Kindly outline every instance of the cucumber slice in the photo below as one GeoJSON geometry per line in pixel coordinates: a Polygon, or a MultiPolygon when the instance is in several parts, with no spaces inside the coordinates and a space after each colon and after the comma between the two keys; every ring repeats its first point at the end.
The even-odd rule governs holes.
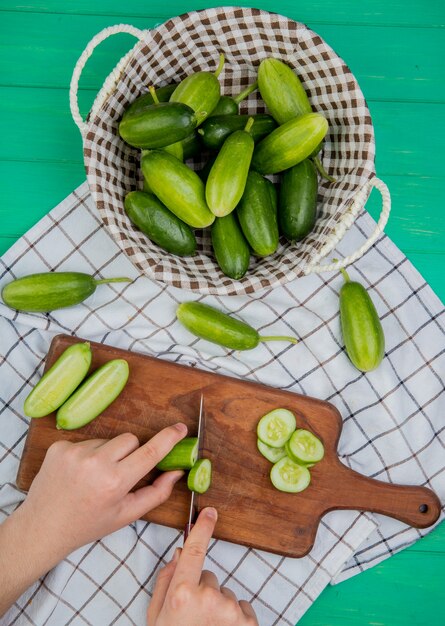
{"type": "Polygon", "coordinates": [[[257,446],[260,453],[270,462],[275,463],[285,456],[286,456],[286,452],[284,448],[275,448],[271,447],[264,443],[259,439],[257,441],[257,446]]]}
{"type": "Polygon", "coordinates": [[[292,435],[288,443],[289,449],[292,455],[297,461],[305,464],[318,462],[324,457],[324,447],[321,441],[314,435],[310,432],[304,429],[297,429],[292,435]]]}
{"type": "Polygon", "coordinates": [[[293,455],[289,445],[289,441],[287,441],[284,446],[285,455],[287,455],[290,459],[299,464],[308,468],[308,469],[314,466],[316,464],[314,463],[304,463],[293,455]]]}
{"type": "Polygon", "coordinates": [[[128,363],[123,359],[115,359],[106,363],[94,372],[60,408],[57,413],[57,421],[56,425],[58,429],[73,430],[86,425],[98,416],[116,399],[123,389],[128,379],[129,373],[128,363]]]}
{"type": "Polygon", "coordinates": [[[43,376],[27,397],[24,403],[24,414],[32,418],[39,418],[48,415],[60,407],[76,389],[88,372],[92,358],[92,354],[89,343],[77,343],[67,348],[43,376]]]}
{"type": "Polygon", "coordinates": [[[292,461],[289,457],[286,456],[274,464],[270,472],[270,479],[275,488],[284,492],[294,493],[301,492],[309,486],[311,478],[310,472],[307,468],[292,461]]]}
{"type": "Polygon", "coordinates": [[[282,448],[296,428],[296,420],[294,415],[290,410],[279,408],[268,413],[261,418],[257,427],[257,434],[259,439],[268,446],[275,448],[282,448]]]}
{"type": "Polygon", "coordinates": [[[198,437],[187,437],[178,442],[173,448],[156,466],[159,470],[163,471],[180,470],[178,469],[191,470],[197,461],[198,453],[198,437]]]}
{"type": "Polygon", "coordinates": [[[210,488],[212,471],[211,462],[209,459],[199,459],[193,466],[188,475],[187,483],[189,490],[202,494],[210,488]]]}

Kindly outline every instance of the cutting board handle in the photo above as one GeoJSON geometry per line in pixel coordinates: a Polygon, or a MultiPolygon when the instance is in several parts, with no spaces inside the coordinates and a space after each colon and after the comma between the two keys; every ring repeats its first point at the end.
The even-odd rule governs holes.
{"type": "Polygon", "coordinates": [[[331,509],[350,509],[380,513],[396,519],[416,528],[425,528],[435,524],[441,512],[441,504],[435,493],[430,489],[419,486],[407,486],[388,483],[366,477],[348,468],[340,463],[341,468],[337,476],[339,481],[335,496],[335,505],[331,509]]]}

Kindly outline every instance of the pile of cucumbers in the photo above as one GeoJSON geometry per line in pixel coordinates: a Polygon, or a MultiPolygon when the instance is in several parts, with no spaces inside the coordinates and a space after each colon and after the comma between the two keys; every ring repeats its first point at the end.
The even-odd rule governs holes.
{"type": "Polygon", "coordinates": [[[130,221],[152,241],[171,254],[189,256],[195,254],[197,246],[194,230],[210,227],[213,251],[217,263],[224,275],[240,280],[248,271],[251,255],[266,257],[278,249],[280,234],[291,242],[300,241],[315,227],[317,209],[318,173],[333,182],[318,158],[329,123],[321,114],[313,112],[306,93],[298,77],[290,67],[277,58],[265,58],[259,66],[257,80],[234,98],[222,94],[218,77],[224,66],[224,55],[220,55],[219,65],[214,73],[201,71],[188,76],[178,84],[168,85],[156,90],[151,86],[148,93],[135,100],[126,110],[119,125],[119,134],[126,143],[141,150],[141,168],[143,176],[143,189],[130,191],[125,197],[124,206],[130,221]],[[239,103],[258,88],[270,114],[239,115],[239,103]],[[195,157],[208,159],[206,164],[198,173],[184,161],[195,157]],[[274,185],[266,176],[281,173],[281,186],[274,185]]]}

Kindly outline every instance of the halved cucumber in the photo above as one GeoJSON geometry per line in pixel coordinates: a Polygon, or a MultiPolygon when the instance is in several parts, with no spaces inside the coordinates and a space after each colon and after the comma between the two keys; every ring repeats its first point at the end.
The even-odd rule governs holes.
{"type": "Polygon", "coordinates": [[[183,439],[173,447],[173,448],[156,466],[159,470],[163,471],[180,470],[178,469],[191,470],[197,461],[198,453],[198,437],[188,437],[183,439]]]}
{"type": "Polygon", "coordinates": [[[293,433],[288,442],[288,448],[293,458],[294,458],[300,463],[306,464],[319,462],[324,457],[324,447],[321,441],[309,431],[304,429],[298,429],[293,433]]]}
{"type": "Polygon", "coordinates": [[[268,446],[275,448],[282,448],[296,428],[296,420],[294,415],[290,410],[279,408],[268,413],[261,418],[257,427],[257,434],[259,439],[268,446]]]}
{"type": "Polygon", "coordinates": [[[82,427],[97,417],[116,399],[123,389],[128,379],[129,373],[128,363],[123,359],[115,359],[106,363],[94,372],[58,410],[56,425],[58,429],[73,430],[82,427]]]}
{"type": "Polygon", "coordinates": [[[273,463],[275,463],[285,456],[286,454],[285,448],[274,448],[264,443],[259,439],[257,439],[257,446],[260,453],[268,460],[273,463]]]}
{"type": "Polygon", "coordinates": [[[202,494],[206,492],[210,486],[212,472],[211,461],[208,459],[199,459],[191,469],[188,475],[187,483],[189,490],[202,494]]]}
{"type": "Polygon", "coordinates": [[[309,486],[311,478],[309,470],[304,466],[297,464],[287,456],[286,456],[274,464],[270,472],[270,479],[275,488],[284,492],[294,493],[301,492],[309,486]]]}
{"type": "Polygon", "coordinates": [[[289,445],[289,441],[287,441],[284,446],[285,455],[287,455],[290,459],[299,464],[308,468],[308,469],[314,466],[316,464],[314,463],[305,463],[300,460],[294,456],[291,450],[289,445]]]}
{"type": "Polygon", "coordinates": [[[77,343],[67,348],[45,374],[29,394],[24,403],[24,414],[32,418],[39,418],[48,415],[59,408],[69,397],[79,385],[88,372],[92,358],[92,354],[89,342],[77,343]]]}

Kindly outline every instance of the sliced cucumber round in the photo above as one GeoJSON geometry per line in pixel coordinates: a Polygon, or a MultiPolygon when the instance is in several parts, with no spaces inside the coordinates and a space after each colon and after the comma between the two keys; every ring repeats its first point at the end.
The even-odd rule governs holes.
{"type": "Polygon", "coordinates": [[[282,448],[287,440],[289,439],[296,428],[296,420],[294,415],[290,410],[279,408],[273,410],[262,417],[259,422],[257,428],[257,435],[260,440],[267,445],[274,448],[282,448]]]}
{"type": "Polygon", "coordinates": [[[324,455],[324,447],[321,441],[309,431],[304,429],[298,429],[293,433],[288,442],[288,448],[293,458],[295,458],[297,462],[305,464],[320,462],[324,455]]]}
{"type": "Polygon", "coordinates": [[[285,456],[286,456],[286,452],[284,448],[274,448],[264,443],[259,439],[257,439],[257,446],[260,453],[270,462],[275,463],[285,456]]]}
{"type": "Polygon", "coordinates": [[[202,494],[210,488],[212,471],[211,462],[209,459],[199,459],[193,466],[188,475],[187,483],[189,490],[202,494]]]}
{"type": "Polygon", "coordinates": [[[198,437],[187,437],[178,442],[172,449],[156,466],[160,471],[183,470],[191,470],[197,461],[198,453],[198,437]]]}
{"type": "Polygon", "coordinates": [[[300,460],[294,456],[291,450],[290,449],[289,442],[288,440],[285,444],[284,448],[285,454],[286,455],[292,460],[297,463],[308,468],[308,469],[314,466],[316,464],[314,463],[305,463],[300,460]]]}
{"type": "Polygon", "coordinates": [[[270,479],[275,488],[283,492],[296,493],[303,491],[309,486],[311,478],[310,472],[306,467],[296,463],[287,456],[286,456],[274,464],[270,472],[270,479]]]}

